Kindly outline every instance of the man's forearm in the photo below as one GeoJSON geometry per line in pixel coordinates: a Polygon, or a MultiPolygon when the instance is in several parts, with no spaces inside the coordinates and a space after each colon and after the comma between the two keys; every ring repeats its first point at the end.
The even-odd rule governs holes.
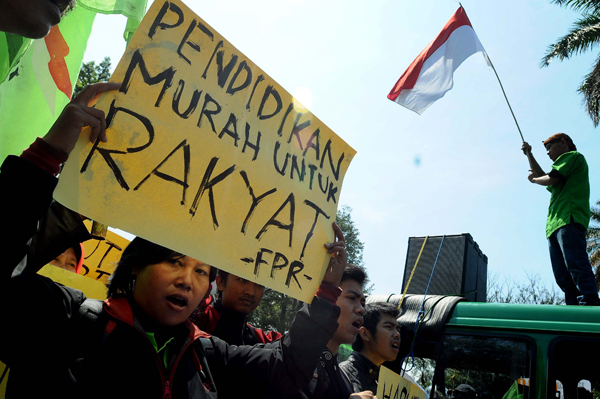
{"type": "Polygon", "coordinates": [[[540,166],[536,160],[532,153],[529,153],[527,157],[528,159],[531,170],[533,171],[540,176],[542,176],[546,174],[540,166]]]}
{"type": "Polygon", "coordinates": [[[550,186],[555,184],[559,182],[560,180],[559,178],[553,177],[547,174],[542,175],[544,176],[536,177],[532,178],[531,181],[533,183],[544,186],[550,186]]]}

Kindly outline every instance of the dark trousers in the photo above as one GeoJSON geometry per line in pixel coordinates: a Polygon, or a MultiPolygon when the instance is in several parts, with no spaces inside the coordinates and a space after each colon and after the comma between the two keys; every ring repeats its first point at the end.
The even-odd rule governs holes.
{"type": "Polygon", "coordinates": [[[551,261],[555,278],[558,285],[565,294],[565,301],[567,305],[577,305],[600,306],[600,301],[598,294],[598,288],[586,250],[586,229],[581,225],[577,223],[571,223],[556,230],[548,239],[551,261]]]}

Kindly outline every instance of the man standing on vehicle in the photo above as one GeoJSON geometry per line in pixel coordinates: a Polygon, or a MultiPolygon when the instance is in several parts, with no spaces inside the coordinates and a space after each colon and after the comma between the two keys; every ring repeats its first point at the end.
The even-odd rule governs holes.
{"type": "Polygon", "coordinates": [[[578,305],[599,306],[598,287],[586,251],[586,233],[591,215],[589,202],[590,192],[588,165],[583,155],[577,151],[572,139],[566,133],[557,133],[543,142],[548,155],[553,162],[550,173],[545,173],[534,158],[529,144],[523,141],[522,150],[528,159],[531,169],[528,177],[531,182],[547,187],[551,194],[546,229],[550,252],[551,261],[556,282],[565,294],[566,305],[578,305]]]}

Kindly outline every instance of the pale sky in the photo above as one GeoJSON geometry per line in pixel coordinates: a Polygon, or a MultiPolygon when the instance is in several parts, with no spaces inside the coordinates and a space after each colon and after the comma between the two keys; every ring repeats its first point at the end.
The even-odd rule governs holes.
{"type": "MultiPolygon", "coordinates": [[[[353,207],[352,216],[365,243],[364,260],[377,294],[400,293],[409,237],[415,236],[470,233],[489,259],[488,272],[525,280],[527,271],[540,274],[548,286],[554,283],[545,235],[545,221],[550,194],[542,187],[528,182],[528,162],[520,150],[521,140],[496,78],[479,54],[467,59],[454,75],[454,88],[420,116],[388,100],[386,95],[409,64],[438,33],[459,6],[455,1],[409,1],[299,0],[209,1],[187,0],[191,9],[291,93],[297,93],[302,103],[357,151],[344,182],[339,204],[353,207]]],[[[476,33],[498,72],[525,137],[544,171],[552,164],[540,142],[556,132],[568,133],[589,162],[592,205],[600,199],[600,135],[586,114],[576,89],[598,55],[596,50],[540,70],[539,64],[547,46],[566,33],[578,14],[541,0],[491,2],[462,1],[476,33]]],[[[84,62],[110,56],[115,66],[124,51],[123,33],[125,17],[99,15],[96,20],[84,62]]]]}

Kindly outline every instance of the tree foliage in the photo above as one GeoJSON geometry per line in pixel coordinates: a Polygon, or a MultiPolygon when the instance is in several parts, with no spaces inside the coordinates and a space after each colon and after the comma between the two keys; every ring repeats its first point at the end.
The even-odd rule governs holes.
{"type": "MultiPolygon", "coordinates": [[[[266,289],[262,300],[259,306],[250,314],[248,319],[249,323],[256,327],[266,330],[275,330],[282,333],[288,331],[295,314],[303,303],[286,295],[270,289],[266,289]]],[[[337,213],[336,221],[343,233],[346,241],[346,249],[348,256],[348,263],[352,263],[364,268],[363,254],[364,244],[359,238],[359,231],[351,217],[352,208],[343,205],[337,213]]],[[[365,289],[368,294],[373,287],[373,283],[365,289]]]]}
{"type": "Polygon", "coordinates": [[[501,279],[498,274],[493,274],[488,278],[487,297],[487,302],[492,303],[538,304],[542,304],[557,305],[564,304],[564,296],[562,291],[556,289],[553,284],[549,288],[545,286],[539,274],[535,274],[528,272],[526,281],[520,282],[506,276],[501,279]]]}
{"type": "Polygon", "coordinates": [[[411,370],[410,367],[411,363],[409,359],[408,367],[410,370],[409,373],[420,386],[425,388],[431,386],[435,370],[435,366],[436,364],[434,360],[425,358],[420,358],[414,357],[414,365],[411,370]]]}
{"type": "Polygon", "coordinates": [[[600,285],[600,201],[596,203],[597,207],[591,207],[591,223],[587,231],[587,250],[589,255],[589,259],[594,271],[597,283],[600,285]]]}
{"type": "Polygon", "coordinates": [[[346,242],[346,250],[348,263],[351,263],[364,268],[363,254],[364,244],[359,238],[360,233],[351,216],[352,209],[348,206],[344,205],[337,213],[336,222],[342,231],[346,242]]]}
{"type": "MultiPolygon", "coordinates": [[[[555,43],[549,46],[541,62],[541,67],[548,66],[552,60],[557,59],[562,61],[580,53],[593,49],[600,41],[600,0],[552,0],[552,2],[561,6],[572,8],[575,11],[582,12],[582,17],[577,20],[569,32],[555,43]]],[[[600,57],[598,57],[590,73],[586,75],[578,90],[583,96],[586,109],[596,128],[600,122],[600,57]]]]}
{"type": "Polygon", "coordinates": [[[105,57],[97,66],[94,61],[87,62],[82,64],[76,84],[73,96],[74,97],[79,94],[82,90],[90,84],[101,82],[107,82],[111,75],[110,69],[111,67],[111,62],[110,57],[105,57]]]}
{"type": "Polygon", "coordinates": [[[297,311],[301,305],[301,302],[282,293],[267,288],[259,306],[249,315],[248,322],[254,326],[262,329],[266,331],[273,330],[283,333],[287,332],[297,311]]]}
{"type": "MultiPolygon", "coordinates": [[[[346,243],[347,262],[356,265],[366,270],[363,259],[364,243],[359,239],[360,233],[356,225],[351,216],[352,208],[344,204],[337,212],[336,222],[343,232],[346,243]]],[[[367,273],[367,279],[365,282],[365,294],[371,294],[374,288],[374,284],[369,284],[370,280],[367,273]]]]}

